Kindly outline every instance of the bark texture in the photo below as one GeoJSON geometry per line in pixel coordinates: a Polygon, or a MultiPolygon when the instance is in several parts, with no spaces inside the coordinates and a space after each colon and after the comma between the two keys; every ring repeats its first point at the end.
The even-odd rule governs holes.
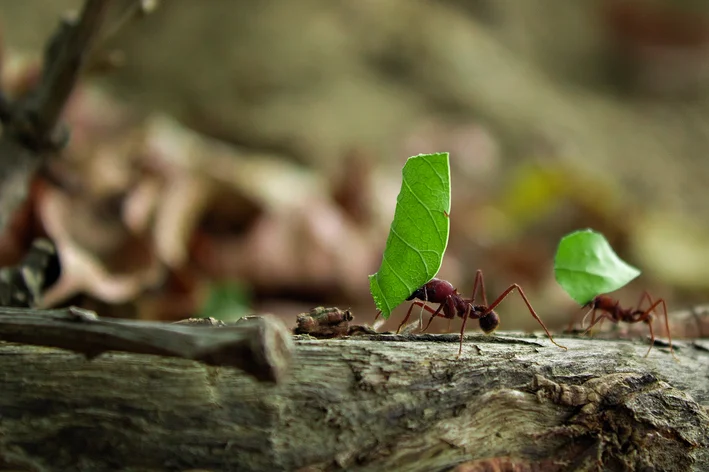
{"type": "Polygon", "coordinates": [[[645,359],[646,344],[639,340],[601,340],[560,337],[559,342],[569,347],[568,353],[554,347],[543,337],[509,334],[467,336],[462,357],[456,359],[458,337],[454,335],[362,335],[332,341],[297,336],[292,367],[282,383],[263,383],[237,369],[211,366],[188,360],[144,355],[107,353],[92,360],[65,350],[0,343],[0,463],[4,470],[225,470],[484,471],[616,471],[701,471],[709,468],[709,349],[705,342],[675,343],[679,363],[664,348],[656,346],[645,359]]]}

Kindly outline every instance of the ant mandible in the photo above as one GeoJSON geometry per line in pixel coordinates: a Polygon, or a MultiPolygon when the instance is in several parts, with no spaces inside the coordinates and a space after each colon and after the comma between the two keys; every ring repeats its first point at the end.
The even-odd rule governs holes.
{"type": "Polygon", "coordinates": [[[468,299],[463,298],[452,284],[447,281],[435,278],[413,292],[407,300],[419,299],[413,302],[398,329],[397,333],[410,317],[413,307],[418,306],[433,314],[423,331],[427,330],[436,315],[451,320],[457,316],[463,319],[460,335],[459,357],[461,355],[466,322],[470,318],[478,320],[481,329],[487,334],[492,333],[498,326],[500,322],[499,316],[494,310],[509,294],[516,290],[520,294],[530,313],[542,327],[552,343],[565,350],[568,348],[555,342],[551,334],[534,310],[519,284],[511,285],[488,306],[482,271],[477,270],[472,297],[468,299]],[[479,290],[482,294],[483,303],[476,305],[475,300],[479,290]],[[425,304],[428,302],[440,304],[436,310],[425,304]]]}
{"type": "Polygon", "coordinates": [[[620,302],[607,295],[600,295],[595,297],[583,306],[590,309],[584,317],[584,321],[590,312],[592,314],[591,323],[585,331],[586,334],[597,324],[607,319],[616,324],[620,322],[632,323],[643,322],[648,325],[650,332],[650,346],[645,356],[646,358],[654,346],[655,336],[652,324],[653,319],[653,314],[658,306],[662,306],[669,343],[669,347],[673,357],[677,359],[673,349],[665,300],[660,298],[654,302],[646,290],[640,298],[636,308],[621,308],[620,302]],[[649,308],[642,311],[641,306],[646,299],[649,303],[649,308]],[[601,312],[597,318],[596,316],[597,312],[601,312]]]}

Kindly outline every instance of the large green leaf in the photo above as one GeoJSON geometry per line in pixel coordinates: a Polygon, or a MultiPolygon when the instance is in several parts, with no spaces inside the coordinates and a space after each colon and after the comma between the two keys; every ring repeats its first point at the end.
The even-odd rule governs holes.
{"type": "Polygon", "coordinates": [[[588,229],[574,232],[561,239],[555,256],[554,267],[556,280],[572,298],[581,304],[587,303],[597,295],[614,291],[622,287],[640,275],[640,271],[626,263],[617,256],[604,236],[594,231],[588,229]]]}
{"type": "Polygon", "coordinates": [[[414,291],[432,279],[438,273],[448,241],[450,224],[449,219],[451,197],[449,156],[448,152],[415,156],[408,159],[402,171],[402,185],[397,201],[394,219],[391,226],[379,271],[375,274],[369,276],[371,293],[377,307],[381,311],[384,318],[388,318],[393,309],[408,298],[414,291]]]}

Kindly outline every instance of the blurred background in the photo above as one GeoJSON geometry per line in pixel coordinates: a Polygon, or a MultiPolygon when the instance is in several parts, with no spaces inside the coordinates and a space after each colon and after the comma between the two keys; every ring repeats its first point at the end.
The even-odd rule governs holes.
{"type": "MultiPolygon", "coordinates": [[[[366,276],[378,270],[406,158],[419,153],[450,151],[453,195],[450,244],[439,276],[450,281],[469,297],[476,269],[483,270],[490,300],[516,281],[550,328],[563,329],[579,308],[554,282],[552,259],[560,236],[586,226],[603,232],[621,257],[643,270],[643,275],[616,294],[624,305],[634,305],[643,289],[666,300],[671,312],[705,302],[709,294],[709,3],[698,0],[438,0],[231,0],[164,0],[147,16],[133,14],[128,0],[119,0],[107,24],[105,38],[93,52],[90,69],[65,113],[73,134],[69,146],[36,181],[22,221],[0,249],[3,264],[16,263],[34,237],[45,234],[56,242],[62,264],[62,276],[46,296],[47,305],[78,304],[107,316],[169,320],[204,314],[230,320],[249,313],[275,313],[294,326],[296,314],[318,305],[351,307],[358,323],[370,323],[375,314],[366,276]]],[[[82,5],[79,0],[1,0],[2,88],[19,97],[37,81],[41,54],[61,15],[82,5]]],[[[515,295],[499,307],[503,330],[539,329],[515,295]]],[[[384,329],[395,329],[408,306],[400,306],[384,329]]],[[[697,326],[672,328],[676,337],[696,335],[697,326]]]]}

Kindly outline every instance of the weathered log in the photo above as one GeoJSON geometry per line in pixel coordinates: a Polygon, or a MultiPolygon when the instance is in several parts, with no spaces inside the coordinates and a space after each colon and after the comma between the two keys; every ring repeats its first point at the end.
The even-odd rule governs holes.
{"type": "Polygon", "coordinates": [[[673,471],[706,471],[709,463],[709,348],[701,342],[676,342],[677,363],[665,348],[656,347],[646,359],[643,341],[558,338],[570,351],[561,351],[539,336],[506,334],[467,336],[462,357],[456,359],[457,335],[364,335],[331,341],[298,337],[294,363],[285,381],[279,384],[260,383],[238,370],[178,359],[126,354],[108,353],[91,360],[63,350],[0,344],[0,464],[12,470],[326,470],[477,471],[490,470],[543,471],[640,470],[673,471]]]}

